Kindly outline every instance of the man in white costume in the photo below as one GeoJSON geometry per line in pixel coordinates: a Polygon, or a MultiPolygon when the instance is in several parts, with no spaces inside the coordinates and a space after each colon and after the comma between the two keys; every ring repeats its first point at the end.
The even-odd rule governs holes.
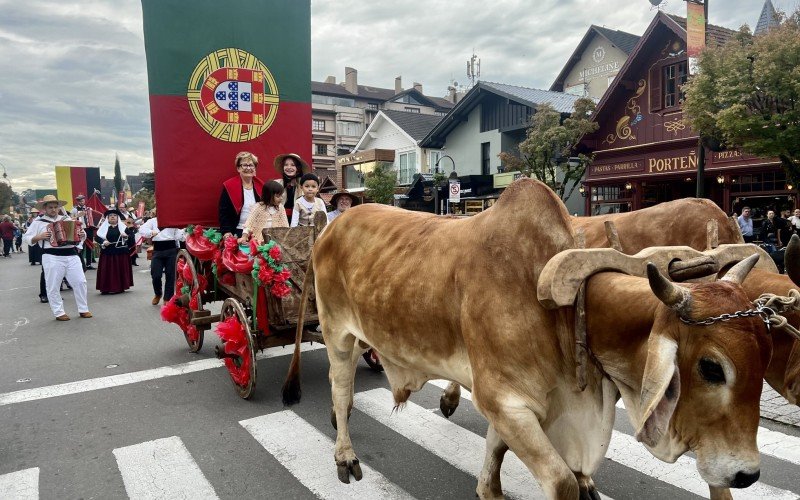
{"type": "MultiPolygon", "coordinates": [[[[78,254],[78,248],[74,245],[66,245],[54,247],[50,244],[50,232],[47,225],[54,222],[64,220],[70,220],[69,216],[59,215],[59,209],[67,203],[48,194],[37,204],[36,208],[44,211],[44,215],[32,221],[23,238],[28,245],[38,245],[42,247],[42,265],[45,277],[47,296],[52,311],[57,321],[69,321],[70,317],[64,311],[60,288],[61,283],[65,276],[72,287],[80,317],[85,318],[93,317],[88,308],[86,280],[78,254]]],[[[87,237],[82,228],[78,234],[82,242],[87,237]]]]}
{"type": "Polygon", "coordinates": [[[164,303],[168,302],[174,294],[176,261],[179,242],[186,240],[184,229],[169,228],[159,229],[156,213],[156,208],[152,208],[152,217],[138,229],[138,237],[151,239],[154,249],[151,262],[151,275],[154,293],[151,303],[156,306],[163,296],[164,303]],[[165,283],[162,289],[162,275],[165,275],[165,283]]]}

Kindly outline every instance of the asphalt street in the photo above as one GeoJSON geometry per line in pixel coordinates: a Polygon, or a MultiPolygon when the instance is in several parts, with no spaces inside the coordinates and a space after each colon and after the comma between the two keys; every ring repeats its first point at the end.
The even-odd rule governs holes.
{"type": "MultiPolygon", "coordinates": [[[[94,271],[88,271],[90,319],[79,319],[71,292],[64,291],[65,308],[72,321],[55,322],[47,304],[37,301],[39,268],[28,265],[26,254],[0,261],[0,499],[233,498],[382,498],[475,499],[476,477],[482,462],[486,424],[465,393],[457,412],[448,420],[438,411],[440,388],[433,382],[414,395],[405,410],[394,413],[386,379],[362,363],[356,375],[356,397],[350,432],[365,473],[363,481],[349,485],[339,484],[332,456],[335,433],[329,422],[330,398],[325,349],[309,345],[303,359],[303,402],[288,409],[281,404],[280,389],[291,355],[290,347],[265,350],[259,363],[256,395],[247,402],[236,396],[227,373],[213,355],[216,336],[209,330],[203,350],[191,355],[178,328],[160,321],[159,308],[150,304],[152,293],[146,259],[134,271],[135,288],[121,295],[101,296],[94,288],[94,271]]],[[[609,453],[594,479],[603,496],[616,499],[689,499],[709,496],[690,455],[673,465],[654,460],[634,438],[624,410],[620,408],[609,453]]],[[[800,499],[800,433],[796,427],[762,419],[759,442],[762,453],[762,480],[753,487],[733,493],[735,498],[800,499]]],[[[510,498],[542,498],[533,478],[512,455],[504,462],[504,486],[510,498]]]]}

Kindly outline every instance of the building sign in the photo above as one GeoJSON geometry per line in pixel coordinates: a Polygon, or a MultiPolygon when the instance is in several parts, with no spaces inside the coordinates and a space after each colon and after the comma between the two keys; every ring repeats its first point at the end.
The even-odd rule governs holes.
{"type": "MultiPolygon", "coordinates": [[[[696,151],[692,149],[681,155],[677,156],[671,156],[651,158],[647,158],[647,173],[667,173],[689,171],[693,171],[697,169],[697,158],[696,151]]],[[[669,152],[674,154],[676,152],[669,152]]]]}
{"type": "Polygon", "coordinates": [[[593,67],[587,68],[579,72],[579,77],[589,80],[593,77],[609,73],[620,69],[621,65],[619,61],[615,61],[604,64],[601,64],[593,67]]]}
{"type": "Polygon", "coordinates": [[[643,159],[630,160],[626,159],[612,163],[598,164],[591,164],[589,167],[589,175],[594,176],[616,175],[629,173],[644,172],[645,168],[645,163],[643,159]]]}

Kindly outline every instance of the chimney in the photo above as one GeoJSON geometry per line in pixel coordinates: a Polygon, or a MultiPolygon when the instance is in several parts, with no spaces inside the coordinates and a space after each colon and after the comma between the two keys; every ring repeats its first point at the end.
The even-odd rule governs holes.
{"type": "Polygon", "coordinates": [[[414,82],[413,84],[413,88],[417,91],[421,93],[423,93],[423,88],[422,84],[418,83],[419,82],[414,82]]]}
{"type": "Polygon", "coordinates": [[[325,83],[332,84],[336,84],[336,77],[334,76],[327,76],[325,83]]]}
{"type": "Polygon", "coordinates": [[[398,94],[403,91],[402,85],[401,76],[399,76],[395,78],[395,94],[398,94]]]}
{"type": "Polygon", "coordinates": [[[456,88],[453,86],[448,86],[447,91],[448,89],[448,96],[447,98],[451,103],[456,104],[457,98],[456,88]]]}
{"type": "Polygon", "coordinates": [[[357,71],[355,68],[345,67],[345,83],[344,85],[346,90],[354,94],[358,94],[357,71]]]}

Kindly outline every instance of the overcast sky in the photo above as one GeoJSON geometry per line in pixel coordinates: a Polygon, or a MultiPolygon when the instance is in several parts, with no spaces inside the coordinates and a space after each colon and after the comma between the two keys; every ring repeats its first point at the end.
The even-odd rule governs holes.
{"type": "MultiPolygon", "coordinates": [[[[136,0],[0,0],[0,159],[15,190],[55,187],[54,165],[100,166],[102,175],[113,176],[114,155],[118,152],[124,175],[152,170],[148,96],[140,1],[136,0]]],[[[655,14],[648,0],[494,0],[486,3],[473,0],[312,0],[312,79],[320,81],[330,74],[343,81],[345,65],[357,68],[359,84],[393,89],[395,76],[402,76],[404,89],[419,81],[428,95],[444,96],[451,81],[466,82],[465,66],[473,50],[481,58],[481,80],[547,89],[592,23],[641,35],[655,14]]],[[[764,0],[714,0],[710,2],[710,23],[735,28],[747,23],[754,28],[764,0]]],[[[662,7],[666,12],[686,16],[683,0],[667,0],[662,7]]],[[[792,11],[799,0],[772,0],[776,8],[792,11]]]]}

